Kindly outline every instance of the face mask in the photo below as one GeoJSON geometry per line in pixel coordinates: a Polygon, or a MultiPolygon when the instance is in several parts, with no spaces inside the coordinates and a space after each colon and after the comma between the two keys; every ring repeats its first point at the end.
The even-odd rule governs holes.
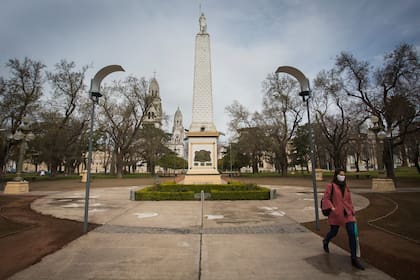
{"type": "Polygon", "coordinates": [[[345,178],[345,176],[343,175],[337,175],[337,180],[340,182],[344,182],[345,178]]]}

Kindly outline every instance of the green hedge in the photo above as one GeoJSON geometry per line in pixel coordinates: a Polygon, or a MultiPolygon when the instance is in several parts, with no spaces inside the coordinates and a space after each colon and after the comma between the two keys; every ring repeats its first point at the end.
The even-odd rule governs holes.
{"type": "Polygon", "coordinates": [[[199,194],[202,190],[206,193],[210,193],[210,200],[263,200],[270,199],[270,190],[266,188],[258,186],[254,184],[248,184],[236,183],[220,185],[188,185],[168,183],[149,187],[136,191],[135,196],[135,200],[196,200],[199,198],[195,198],[195,194],[199,194]]]}
{"type": "Polygon", "coordinates": [[[270,190],[266,190],[262,189],[264,190],[244,191],[226,191],[212,190],[211,193],[211,200],[266,200],[270,199],[270,190]]]}
{"type": "Polygon", "coordinates": [[[148,191],[140,190],[135,193],[135,200],[157,201],[164,200],[195,200],[194,196],[194,192],[190,191],[182,192],[168,192],[148,191]]]}

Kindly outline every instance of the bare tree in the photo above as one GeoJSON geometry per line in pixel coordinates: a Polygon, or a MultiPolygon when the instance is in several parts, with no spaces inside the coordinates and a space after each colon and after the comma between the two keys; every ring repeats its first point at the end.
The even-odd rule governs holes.
{"type": "Polygon", "coordinates": [[[51,107],[60,112],[64,116],[60,123],[60,127],[66,125],[70,116],[72,116],[76,109],[80,104],[81,96],[84,92],[85,86],[83,82],[85,77],[85,74],[88,67],[84,65],[80,70],[76,70],[76,64],[73,62],[67,62],[66,60],[62,60],[55,65],[55,72],[47,72],[47,76],[53,88],[53,97],[50,101],[51,107]]]}
{"type": "Polygon", "coordinates": [[[0,112],[1,116],[0,123],[10,128],[11,132],[14,133],[21,124],[24,117],[34,114],[39,107],[39,102],[42,95],[42,88],[43,82],[42,69],[46,66],[38,61],[34,61],[26,57],[23,62],[17,59],[10,59],[6,65],[10,70],[10,77],[7,79],[2,81],[0,100],[0,112]]]}
{"type": "Polygon", "coordinates": [[[104,96],[101,100],[100,105],[101,111],[99,115],[100,117],[101,126],[109,136],[113,144],[114,149],[117,177],[121,178],[123,173],[124,157],[139,138],[139,132],[143,125],[148,111],[152,105],[155,97],[148,94],[148,82],[143,78],[139,79],[135,77],[131,76],[121,82],[114,82],[113,86],[105,87],[102,92],[104,96]]]}
{"type": "MultiPolygon", "coordinates": [[[[23,61],[16,59],[10,59],[6,65],[10,69],[10,74],[8,78],[0,78],[0,127],[7,129],[9,133],[14,134],[22,123],[24,118],[34,116],[37,112],[39,108],[39,104],[42,93],[43,80],[42,69],[46,66],[40,62],[32,60],[26,57],[23,61]]],[[[5,165],[6,159],[6,152],[14,151],[15,143],[3,141],[1,152],[1,169],[5,165]]]]}
{"type": "Polygon", "coordinates": [[[269,151],[276,170],[281,171],[281,175],[287,175],[288,163],[288,146],[295,133],[299,123],[302,119],[303,104],[298,94],[299,90],[297,81],[285,75],[269,74],[263,84],[263,89],[265,93],[263,104],[263,127],[270,139],[269,151]]]}
{"type": "Polygon", "coordinates": [[[87,66],[83,67],[78,71],[74,62],[69,62],[62,60],[56,64],[54,72],[47,72],[47,77],[51,84],[53,91],[52,97],[48,102],[43,114],[43,122],[41,135],[42,139],[39,143],[41,152],[41,156],[49,165],[54,176],[62,164],[66,165],[67,172],[73,172],[75,168],[75,164],[81,162],[81,149],[80,144],[83,142],[81,138],[87,128],[87,119],[83,118],[83,114],[78,114],[77,107],[80,107],[80,101],[85,88],[84,79],[87,66]]]}
{"type": "Polygon", "coordinates": [[[230,130],[233,134],[233,138],[232,142],[237,142],[237,146],[241,153],[246,154],[251,161],[250,163],[252,167],[253,173],[258,173],[258,166],[262,157],[264,156],[264,152],[267,151],[267,147],[266,143],[267,138],[264,130],[261,126],[261,120],[262,118],[260,114],[256,112],[252,114],[242,105],[237,100],[231,105],[226,107],[226,110],[231,118],[229,125],[230,130]]]}
{"type": "Polygon", "coordinates": [[[348,96],[362,102],[366,108],[368,114],[376,116],[379,120],[379,127],[387,132],[389,139],[390,145],[384,145],[383,155],[388,177],[395,178],[393,162],[391,158],[392,152],[394,148],[403,144],[406,136],[417,131],[411,125],[414,120],[420,116],[420,74],[419,54],[413,46],[406,44],[401,44],[392,52],[384,56],[383,64],[374,71],[370,66],[368,62],[357,60],[353,55],[344,52],[339,55],[336,60],[336,69],[341,75],[343,88],[348,96]]]}
{"type": "Polygon", "coordinates": [[[333,161],[334,168],[346,168],[347,148],[354,130],[358,123],[362,123],[365,119],[358,120],[359,112],[360,107],[355,104],[346,98],[342,86],[340,78],[335,70],[330,71],[321,71],[317,76],[315,80],[315,86],[314,90],[317,97],[314,101],[315,107],[315,113],[316,121],[322,133],[322,137],[327,141],[328,145],[325,147],[333,161]]]}

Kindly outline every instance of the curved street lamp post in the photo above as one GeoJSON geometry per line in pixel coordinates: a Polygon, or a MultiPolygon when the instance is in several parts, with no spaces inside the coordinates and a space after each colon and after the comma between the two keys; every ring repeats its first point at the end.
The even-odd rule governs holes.
{"type": "MultiPolygon", "coordinates": [[[[12,194],[29,192],[29,184],[22,176],[24,156],[26,151],[28,147],[28,142],[34,140],[35,136],[32,132],[31,126],[32,122],[30,118],[26,117],[22,119],[22,124],[18,128],[14,134],[7,135],[8,140],[19,144],[19,150],[18,159],[16,165],[16,177],[11,181],[6,183],[4,193],[12,194]]],[[[7,152],[6,155],[7,158],[7,152]]]]}
{"type": "Polygon", "coordinates": [[[314,197],[315,219],[316,225],[316,229],[320,231],[319,223],[318,200],[317,188],[316,183],[315,163],[314,152],[314,143],[313,139],[311,123],[310,118],[309,99],[311,96],[310,84],[309,81],[303,73],[299,70],[293,67],[289,66],[281,66],[277,68],[276,73],[285,73],[290,75],[297,79],[300,85],[301,89],[300,96],[302,96],[304,102],[306,102],[307,111],[309,139],[311,152],[310,153],[312,169],[312,178],[314,197]]]}
{"type": "Polygon", "coordinates": [[[102,95],[100,92],[100,86],[101,82],[105,77],[114,72],[121,71],[126,71],[119,65],[109,65],[99,70],[91,81],[91,85],[89,93],[92,101],[92,106],[90,124],[89,142],[88,153],[87,173],[86,188],[85,198],[84,219],[84,232],[86,233],[88,230],[88,219],[89,201],[89,197],[91,177],[92,150],[93,134],[94,117],[95,105],[98,104],[99,99],[102,95]]]}
{"type": "Polygon", "coordinates": [[[378,167],[378,178],[372,178],[372,190],[377,192],[386,191],[395,191],[395,185],[394,178],[389,178],[389,174],[393,173],[389,170],[387,171],[388,167],[390,170],[393,166],[392,137],[392,131],[388,129],[386,133],[384,130],[384,126],[382,125],[378,116],[373,115],[369,117],[373,125],[370,129],[375,135],[376,158],[378,167]],[[389,154],[387,155],[389,158],[388,163],[386,163],[384,158],[385,152],[385,146],[387,146],[389,154]]]}
{"type": "MultiPolygon", "coordinates": [[[[382,144],[382,149],[384,149],[385,145],[385,139],[386,141],[386,145],[388,146],[389,158],[390,161],[393,165],[393,158],[392,143],[393,139],[392,134],[393,133],[389,131],[389,128],[387,132],[382,129],[384,128],[379,125],[379,119],[377,116],[373,115],[369,118],[374,126],[370,129],[374,132],[375,136],[377,142],[378,138],[380,140],[380,144],[382,144]]],[[[382,158],[381,153],[383,156],[383,150],[378,150],[377,154],[378,159],[376,160],[380,163],[378,163],[378,170],[382,173],[380,177],[387,177],[385,176],[386,170],[385,163],[382,158]]]]}
{"type": "Polygon", "coordinates": [[[376,115],[371,115],[370,117],[370,121],[371,121],[373,125],[370,129],[374,134],[375,136],[375,151],[378,174],[378,178],[383,178],[387,177],[385,176],[384,165],[382,157],[383,146],[381,142],[379,142],[383,140],[382,136],[384,132],[383,132],[382,128],[379,124],[379,119],[376,115]]]}

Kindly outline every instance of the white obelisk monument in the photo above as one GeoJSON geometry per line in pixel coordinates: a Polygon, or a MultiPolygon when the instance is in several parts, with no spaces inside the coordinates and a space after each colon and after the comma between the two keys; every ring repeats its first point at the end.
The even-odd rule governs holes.
{"type": "Polygon", "coordinates": [[[221,179],[217,166],[217,142],[220,134],[216,129],[213,119],[212,83],[211,70],[210,37],[207,31],[206,19],[203,12],[199,19],[200,32],[196,35],[195,46],[194,71],[193,94],[193,107],[192,122],[188,132],[185,134],[188,138],[188,170],[184,182],[185,184],[204,183],[210,183],[221,184],[221,179]]]}

